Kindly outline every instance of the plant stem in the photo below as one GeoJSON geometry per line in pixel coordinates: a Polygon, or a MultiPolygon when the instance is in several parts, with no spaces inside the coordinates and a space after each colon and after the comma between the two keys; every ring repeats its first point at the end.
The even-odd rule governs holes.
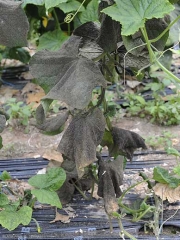
{"type": "Polygon", "coordinates": [[[89,199],[77,185],[72,181],[71,182],[78,191],[83,197],[85,200],[89,200],[89,199]]]}
{"type": "Polygon", "coordinates": [[[122,222],[120,218],[118,218],[118,222],[120,229],[121,232],[120,235],[123,239],[125,239],[123,235],[124,235],[131,239],[132,240],[137,240],[137,239],[125,230],[122,224],[122,222]]]}
{"type": "Polygon", "coordinates": [[[142,29],[141,27],[141,31],[145,40],[145,41],[147,44],[147,46],[150,58],[150,63],[154,63],[155,62],[169,77],[180,83],[180,79],[177,77],[171,72],[160,63],[156,57],[152,49],[150,42],[148,38],[147,32],[145,26],[142,29]]]}
{"type": "Polygon", "coordinates": [[[166,29],[157,37],[148,41],[150,41],[150,43],[156,42],[164,36],[164,33],[165,35],[167,31],[180,19],[180,14],[174,21],[170,23],[166,29]]]}
{"type": "Polygon", "coordinates": [[[41,233],[41,229],[39,224],[37,220],[34,218],[31,219],[36,223],[38,233],[41,233]]]}
{"type": "Polygon", "coordinates": [[[54,18],[56,22],[56,29],[61,30],[59,22],[55,9],[53,7],[53,12],[54,18]]]}

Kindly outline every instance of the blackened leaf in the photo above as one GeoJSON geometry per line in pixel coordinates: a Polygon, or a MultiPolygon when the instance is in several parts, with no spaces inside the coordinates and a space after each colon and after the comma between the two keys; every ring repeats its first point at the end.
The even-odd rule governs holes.
{"type": "Polygon", "coordinates": [[[3,146],[2,141],[2,137],[0,135],[0,150],[3,146]]]}
{"type": "MultiPolygon", "coordinates": [[[[116,50],[118,41],[121,41],[120,30],[121,30],[120,23],[116,21],[112,20],[112,18],[103,13],[102,12],[101,21],[101,26],[100,33],[97,39],[97,42],[102,49],[106,52],[111,52],[115,50],[116,50]]],[[[108,3],[109,2],[102,1],[101,2],[99,5],[99,11],[100,11],[109,6],[108,3]]],[[[114,1],[110,1],[110,5],[112,5],[114,1]]]]}
{"type": "Polygon", "coordinates": [[[92,22],[89,22],[85,23],[80,26],[73,31],[73,34],[77,36],[84,37],[86,38],[95,40],[99,35],[100,31],[100,27],[99,24],[92,22]]]}
{"type": "Polygon", "coordinates": [[[0,30],[1,34],[0,35],[0,44],[4,45],[8,47],[23,46],[27,46],[27,34],[29,26],[27,18],[24,12],[21,7],[21,3],[16,2],[9,0],[3,1],[5,0],[0,0],[0,13],[1,11],[0,18],[0,30]]]}
{"type": "Polygon", "coordinates": [[[34,55],[31,61],[31,70],[34,77],[38,79],[38,83],[48,94],[42,99],[48,99],[59,100],[64,102],[73,108],[82,109],[86,107],[91,100],[92,90],[97,86],[101,86],[106,87],[106,82],[100,70],[96,64],[92,61],[82,57],[60,56],[58,52],[41,51],[34,55]]]}
{"type": "Polygon", "coordinates": [[[83,172],[84,167],[85,167],[92,163],[96,160],[96,148],[101,141],[104,132],[105,126],[105,120],[101,110],[99,109],[95,109],[95,110],[87,115],[87,114],[83,115],[79,114],[73,118],[73,119],[68,128],[64,134],[60,143],[58,147],[58,150],[68,158],[75,161],[77,170],[79,177],[83,176],[84,170],[83,172]]]}
{"type": "Polygon", "coordinates": [[[88,39],[83,39],[82,42],[79,47],[79,55],[87,58],[91,60],[95,60],[96,59],[101,55],[103,54],[103,50],[96,42],[96,41],[88,39]]]}
{"type": "Polygon", "coordinates": [[[97,192],[99,196],[104,198],[105,209],[108,214],[110,214],[113,212],[117,211],[118,207],[116,198],[120,197],[122,192],[121,191],[120,187],[123,183],[123,167],[124,157],[120,156],[115,160],[113,161],[105,161],[102,159],[98,157],[99,161],[99,166],[98,175],[99,179],[98,186],[98,192],[97,192]]]}
{"type": "Polygon", "coordinates": [[[145,144],[144,140],[141,136],[134,132],[128,130],[120,129],[122,128],[113,127],[111,133],[112,131],[113,140],[114,144],[109,146],[109,151],[111,156],[114,156],[123,155],[129,159],[132,160],[134,151],[138,148],[142,148],[145,149],[147,148],[145,144]]]}
{"type": "Polygon", "coordinates": [[[69,115],[68,111],[62,114],[58,114],[57,116],[49,118],[46,119],[45,116],[44,110],[42,105],[39,105],[36,111],[37,126],[37,128],[43,131],[44,131],[45,134],[53,135],[58,134],[63,131],[64,127],[64,125],[66,121],[67,120],[69,115]]]}

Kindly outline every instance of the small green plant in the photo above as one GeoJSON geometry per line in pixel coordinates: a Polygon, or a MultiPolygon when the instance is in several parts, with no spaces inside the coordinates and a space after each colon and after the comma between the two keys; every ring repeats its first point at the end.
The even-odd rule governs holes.
{"type": "Polygon", "coordinates": [[[23,125],[24,126],[28,126],[29,124],[29,118],[34,116],[34,110],[32,106],[33,105],[25,105],[25,103],[21,101],[17,102],[16,98],[10,98],[5,105],[5,108],[7,108],[7,113],[9,116],[8,122],[10,122],[11,123],[13,119],[17,119],[19,124],[23,125]]]}
{"type": "Polygon", "coordinates": [[[163,131],[161,135],[159,136],[150,136],[145,139],[145,141],[147,145],[148,146],[154,149],[161,148],[163,147],[164,149],[165,150],[170,147],[172,147],[172,138],[174,138],[177,136],[168,131],[163,131]]]}
{"type": "Polygon", "coordinates": [[[66,172],[61,168],[52,168],[45,174],[41,174],[31,177],[28,181],[29,184],[35,188],[31,190],[29,185],[29,189],[25,189],[23,193],[22,192],[23,190],[17,192],[18,187],[21,182],[15,179],[14,185],[10,185],[12,180],[11,177],[7,171],[2,172],[0,176],[0,209],[1,207],[0,214],[0,224],[5,228],[11,231],[18,227],[20,224],[24,225],[28,225],[32,219],[37,223],[38,232],[40,232],[39,226],[35,219],[32,218],[32,214],[34,205],[37,200],[41,203],[49,204],[58,208],[62,208],[62,206],[56,191],[61,188],[66,178],[66,172]],[[12,189],[15,184],[18,185],[12,189]]]}

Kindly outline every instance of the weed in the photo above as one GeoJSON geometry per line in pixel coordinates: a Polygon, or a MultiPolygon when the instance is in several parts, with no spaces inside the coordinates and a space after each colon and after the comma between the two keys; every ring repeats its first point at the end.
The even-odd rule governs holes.
{"type": "Polygon", "coordinates": [[[7,113],[9,116],[8,122],[11,124],[14,119],[18,120],[18,124],[22,125],[27,127],[29,124],[29,118],[33,116],[34,115],[34,111],[32,107],[32,105],[25,105],[24,102],[20,101],[18,102],[17,103],[16,98],[12,98],[8,100],[5,106],[6,110],[7,108],[7,113]]]}

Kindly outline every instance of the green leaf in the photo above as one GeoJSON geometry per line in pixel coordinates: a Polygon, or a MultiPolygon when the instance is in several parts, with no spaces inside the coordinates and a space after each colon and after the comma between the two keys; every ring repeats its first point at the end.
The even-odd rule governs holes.
{"type": "Polygon", "coordinates": [[[143,105],[147,104],[146,103],[146,102],[142,96],[138,96],[138,95],[135,97],[138,102],[139,102],[143,105]]]}
{"type": "Polygon", "coordinates": [[[19,224],[28,225],[30,223],[32,216],[32,210],[31,208],[27,206],[22,206],[19,211],[12,211],[4,210],[0,212],[0,223],[3,227],[9,229],[7,230],[11,231],[18,227],[19,224]]]}
{"type": "Polygon", "coordinates": [[[170,148],[165,149],[167,153],[167,154],[177,156],[175,157],[180,157],[180,155],[179,151],[174,148],[168,147],[170,148]]]}
{"type": "MultiPolygon", "coordinates": [[[[64,2],[58,5],[59,8],[65,13],[67,13],[75,11],[81,6],[81,3],[75,0],[69,0],[68,2],[64,2]]],[[[82,6],[79,10],[79,12],[81,12],[85,10],[84,6],[82,6]]]]}
{"type": "Polygon", "coordinates": [[[41,5],[44,5],[45,1],[46,0],[24,0],[22,4],[23,9],[27,4],[41,5]]]}
{"type": "Polygon", "coordinates": [[[19,60],[20,61],[24,63],[28,63],[31,57],[28,51],[23,48],[13,48],[9,49],[9,51],[8,58],[13,59],[19,60]]]}
{"type": "Polygon", "coordinates": [[[54,1],[50,0],[45,0],[45,6],[47,10],[51,8],[55,7],[62,3],[69,1],[67,0],[52,0],[54,1]]]}
{"type": "Polygon", "coordinates": [[[85,11],[82,12],[80,16],[80,20],[82,24],[90,21],[97,21],[98,19],[98,1],[96,0],[92,0],[87,6],[85,11]]]}
{"type": "Polygon", "coordinates": [[[1,175],[0,176],[0,180],[4,181],[8,180],[12,179],[11,178],[10,174],[6,171],[3,171],[1,175]]]}
{"type": "Polygon", "coordinates": [[[150,0],[152,1],[146,0],[124,0],[118,1],[120,0],[115,0],[116,4],[107,8],[105,8],[102,12],[106,13],[108,15],[114,20],[119,21],[122,25],[122,35],[128,36],[133,34],[139,30],[140,28],[144,27],[146,19],[159,18],[161,18],[165,16],[163,15],[170,13],[173,9],[174,11],[174,6],[167,0],[150,0]]]}
{"type": "Polygon", "coordinates": [[[42,189],[34,189],[30,191],[32,192],[31,193],[36,197],[37,197],[38,201],[42,203],[50,204],[51,206],[55,206],[59,208],[62,208],[62,206],[58,196],[56,192],[48,190],[42,189]]]}
{"type": "Polygon", "coordinates": [[[109,148],[112,144],[113,146],[113,138],[111,132],[106,129],[105,130],[101,144],[101,146],[105,147],[103,146],[109,146],[109,148]]]}
{"type": "Polygon", "coordinates": [[[62,31],[58,29],[57,29],[53,31],[50,31],[42,35],[39,39],[39,44],[37,49],[40,50],[46,49],[48,50],[55,51],[60,49],[62,44],[68,39],[68,36],[62,31]]]}
{"type": "Polygon", "coordinates": [[[153,173],[153,179],[156,181],[160,183],[164,183],[169,185],[170,187],[175,188],[179,186],[180,184],[180,179],[173,177],[169,174],[168,170],[165,169],[160,167],[155,167],[153,173]]]}
{"type": "Polygon", "coordinates": [[[46,174],[42,174],[36,175],[30,178],[28,181],[29,184],[37,188],[44,189],[48,189],[56,191],[57,190],[62,186],[66,178],[66,174],[64,170],[65,169],[59,168],[51,168],[46,174]]]}
{"type": "Polygon", "coordinates": [[[1,207],[8,204],[9,202],[9,201],[6,195],[2,193],[0,193],[0,205],[1,207]]]}
{"type": "Polygon", "coordinates": [[[23,225],[28,225],[30,223],[32,216],[32,208],[31,208],[28,206],[23,206],[23,208],[22,206],[18,212],[17,211],[19,218],[20,216],[21,222],[23,225]]]}

